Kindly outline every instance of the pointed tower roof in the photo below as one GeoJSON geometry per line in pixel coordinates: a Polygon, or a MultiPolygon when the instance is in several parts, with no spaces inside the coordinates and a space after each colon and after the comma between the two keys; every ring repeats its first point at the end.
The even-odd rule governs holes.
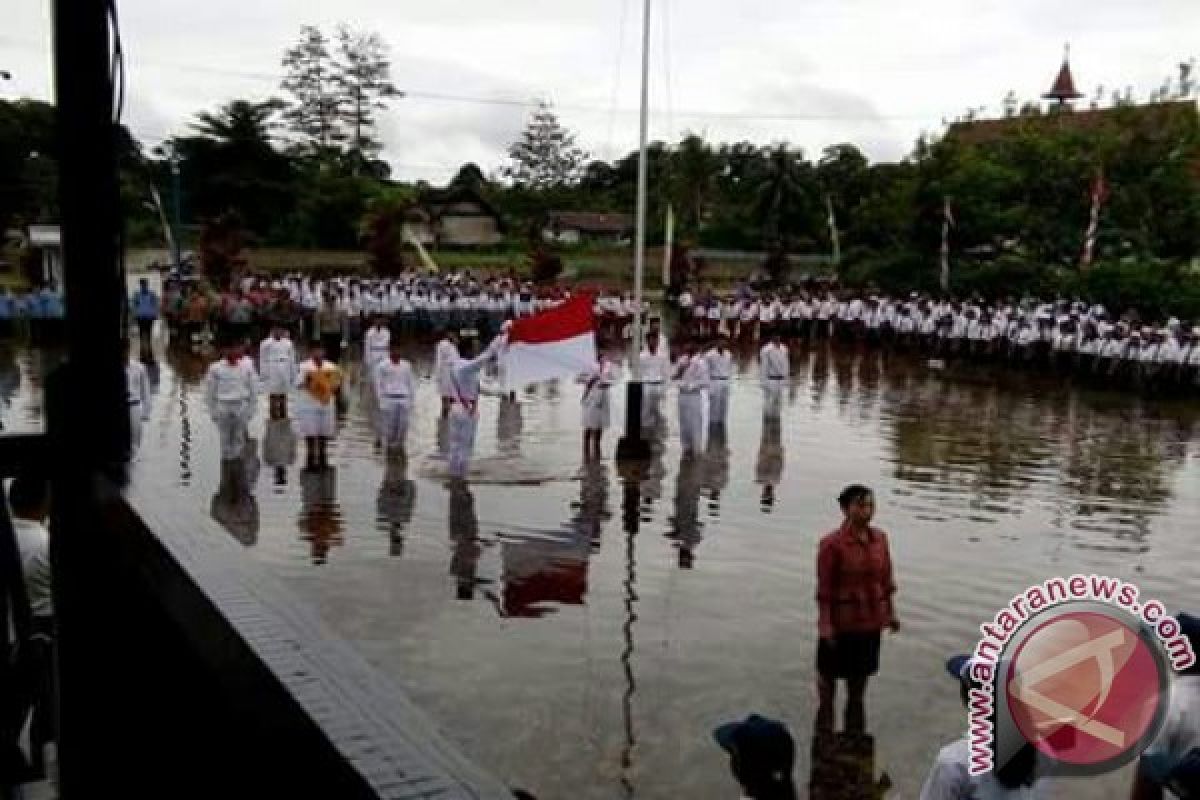
{"type": "Polygon", "coordinates": [[[1046,99],[1057,100],[1060,105],[1065,105],[1070,101],[1084,97],[1076,88],[1069,62],[1069,44],[1061,67],[1050,91],[1042,96],[1046,99]]]}

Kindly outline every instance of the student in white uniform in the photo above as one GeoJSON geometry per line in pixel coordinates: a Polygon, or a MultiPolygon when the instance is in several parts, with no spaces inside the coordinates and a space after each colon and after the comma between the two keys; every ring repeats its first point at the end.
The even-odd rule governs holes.
{"type": "MultiPolygon", "coordinates": [[[[972,776],[969,771],[970,749],[966,735],[941,749],[921,789],[920,800],[1038,800],[1051,796],[1050,785],[1046,780],[1039,779],[1039,760],[1036,748],[1027,743],[1006,764],[998,764],[995,770],[979,776],[972,776]]],[[[970,688],[980,685],[972,681],[971,674],[972,661],[967,655],[951,657],[945,668],[959,682],[959,691],[964,707],[968,704],[970,688]]]]}
{"type": "Polygon", "coordinates": [[[219,432],[221,460],[225,461],[242,458],[247,438],[248,423],[254,415],[258,392],[257,379],[252,366],[245,360],[240,342],[226,345],[222,358],[210,366],[206,375],[205,392],[207,409],[219,432]]]}
{"type": "Polygon", "coordinates": [[[296,358],[293,344],[284,326],[276,325],[269,336],[260,343],[258,371],[269,399],[269,418],[273,420],[284,419],[287,415],[287,397],[296,380],[296,358]]]}
{"type": "Polygon", "coordinates": [[[455,394],[453,383],[451,379],[451,366],[459,360],[458,339],[453,333],[447,332],[439,339],[435,350],[434,377],[442,403],[441,412],[442,417],[446,418],[454,401],[455,394]]]}
{"type": "Polygon", "coordinates": [[[416,393],[416,384],[411,364],[403,358],[400,341],[391,344],[389,356],[375,365],[373,371],[373,383],[379,410],[378,416],[379,428],[378,434],[386,452],[398,451],[404,453],[411,412],[416,393]]]}
{"type": "Polygon", "coordinates": [[[578,376],[577,381],[585,386],[581,399],[583,434],[583,456],[585,461],[602,459],[601,440],[603,433],[611,423],[611,405],[610,390],[616,379],[615,366],[608,358],[600,354],[597,363],[591,370],[578,376]]]}
{"type": "Polygon", "coordinates": [[[699,456],[704,450],[704,416],[705,400],[704,393],[709,384],[707,361],[697,353],[694,345],[688,344],[684,354],[675,365],[674,374],[678,387],[679,426],[682,452],[684,456],[699,456]]]}
{"type": "MultiPolygon", "coordinates": [[[[1178,798],[1186,800],[1200,796],[1200,661],[1175,676],[1169,697],[1169,703],[1162,729],[1156,738],[1142,753],[1131,794],[1132,800],[1162,800],[1166,798],[1178,798]]],[[[1188,639],[1194,653],[1200,657],[1200,618],[1181,612],[1176,618],[1181,633],[1188,639]]]]}
{"type": "Polygon", "coordinates": [[[127,400],[130,424],[131,444],[131,455],[135,455],[140,448],[144,423],[150,418],[152,400],[149,377],[145,367],[140,360],[132,357],[130,340],[125,340],[124,345],[126,364],[125,368],[127,400]]]}
{"type": "Polygon", "coordinates": [[[722,430],[726,427],[729,403],[730,384],[733,374],[733,355],[729,348],[728,337],[721,337],[715,346],[709,349],[705,356],[709,373],[709,429],[722,430]]]}
{"type": "Polygon", "coordinates": [[[764,393],[764,417],[779,417],[782,409],[782,396],[790,375],[790,365],[788,351],[778,336],[771,339],[760,351],[760,378],[764,393]]]}
{"type": "Polygon", "coordinates": [[[366,375],[374,376],[377,366],[388,358],[391,340],[391,333],[383,316],[376,316],[373,323],[364,336],[364,364],[366,368],[366,375]]]}
{"type": "Polygon", "coordinates": [[[642,427],[645,434],[658,430],[663,421],[661,404],[669,371],[669,355],[658,331],[651,331],[646,338],[646,345],[640,356],[640,363],[643,385],[642,427]]]}
{"type": "Polygon", "coordinates": [[[478,403],[480,392],[480,374],[483,368],[500,353],[507,343],[507,336],[503,334],[494,339],[482,355],[470,360],[459,355],[449,368],[449,379],[454,395],[447,421],[448,471],[452,478],[465,479],[473,452],[478,424],[478,403]]]}
{"type": "Polygon", "coordinates": [[[335,363],[325,360],[323,348],[315,342],[309,352],[309,358],[301,364],[297,372],[296,385],[300,389],[296,412],[296,426],[298,434],[306,440],[307,468],[312,469],[328,467],[327,449],[328,441],[334,437],[336,430],[336,396],[342,381],[342,372],[335,363]]]}

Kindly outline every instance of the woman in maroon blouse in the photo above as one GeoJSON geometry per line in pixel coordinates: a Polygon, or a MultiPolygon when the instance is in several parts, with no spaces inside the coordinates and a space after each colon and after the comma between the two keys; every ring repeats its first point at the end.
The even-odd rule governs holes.
{"type": "Polygon", "coordinates": [[[845,713],[846,730],[863,730],[865,726],[864,696],[868,678],[878,671],[881,633],[885,627],[896,633],[900,626],[892,603],[896,589],[886,533],[870,525],[875,509],[873,492],[865,486],[853,485],[844,489],[838,498],[845,519],[839,528],[823,537],[819,544],[817,564],[817,592],[819,639],[817,657],[819,703],[818,726],[830,730],[833,725],[833,708],[838,678],[846,680],[848,695],[845,713]]]}

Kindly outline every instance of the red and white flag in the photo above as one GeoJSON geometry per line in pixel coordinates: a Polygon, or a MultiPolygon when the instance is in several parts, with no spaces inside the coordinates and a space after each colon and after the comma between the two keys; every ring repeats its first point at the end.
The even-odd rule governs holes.
{"type": "Polygon", "coordinates": [[[535,383],[558,378],[573,377],[594,367],[597,359],[592,295],[578,295],[559,306],[541,313],[515,320],[508,331],[507,348],[503,357],[503,371],[506,391],[515,391],[535,383]]]}

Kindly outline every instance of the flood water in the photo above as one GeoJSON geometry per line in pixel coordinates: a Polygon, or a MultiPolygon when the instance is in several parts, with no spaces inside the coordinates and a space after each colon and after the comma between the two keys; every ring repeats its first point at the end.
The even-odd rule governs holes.
{"type": "MultiPolygon", "coordinates": [[[[1095,572],[1132,580],[1172,609],[1196,602],[1200,582],[1195,557],[1200,518],[1200,410],[1192,404],[1078,390],[1053,376],[951,365],[947,370],[850,346],[793,348],[793,377],[781,425],[764,424],[755,363],[745,356],[732,392],[729,436],[699,459],[682,460],[673,434],[642,481],[624,484],[611,462],[581,466],[578,385],[541,385],[512,404],[483,399],[475,470],[468,488],[449,490],[429,456],[437,450],[437,398],[427,379],[422,383],[407,463],[384,463],[354,386],[327,473],[305,472],[283,425],[265,426],[265,400],[252,426],[254,454],[241,466],[250,494],[238,493],[239,473],[221,470],[213,428],[202,406],[203,362],[187,356],[163,357],[139,468],[170,472],[182,501],[214,514],[254,559],[283,579],[376,666],[406,689],[465,751],[509,784],[530,789],[541,798],[726,798],[738,796],[723,755],[710,739],[713,726],[753,711],[783,719],[796,735],[801,795],[816,774],[815,796],[881,796],[914,797],[938,748],[961,735],[966,718],[943,660],[973,647],[978,626],[1022,588],[1056,574],[1095,572]],[[850,481],[877,489],[878,525],[891,533],[902,631],[885,637],[881,673],[868,689],[868,739],[813,748],[816,540],[840,521],[834,497],[850,481]]],[[[37,354],[20,353],[0,363],[5,429],[33,426],[40,415],[37,354]]],[[[1124,797],[1127,773],[1061,787],[1065,797],[1124,797]]],[[[615,391],[614,420],[622,420],[623,392],[615,391]]],[[[417,371],[428,376],[430,347],[417,371]]],[[[674,428],[674,394],[666,405],[674,428]]]]}

